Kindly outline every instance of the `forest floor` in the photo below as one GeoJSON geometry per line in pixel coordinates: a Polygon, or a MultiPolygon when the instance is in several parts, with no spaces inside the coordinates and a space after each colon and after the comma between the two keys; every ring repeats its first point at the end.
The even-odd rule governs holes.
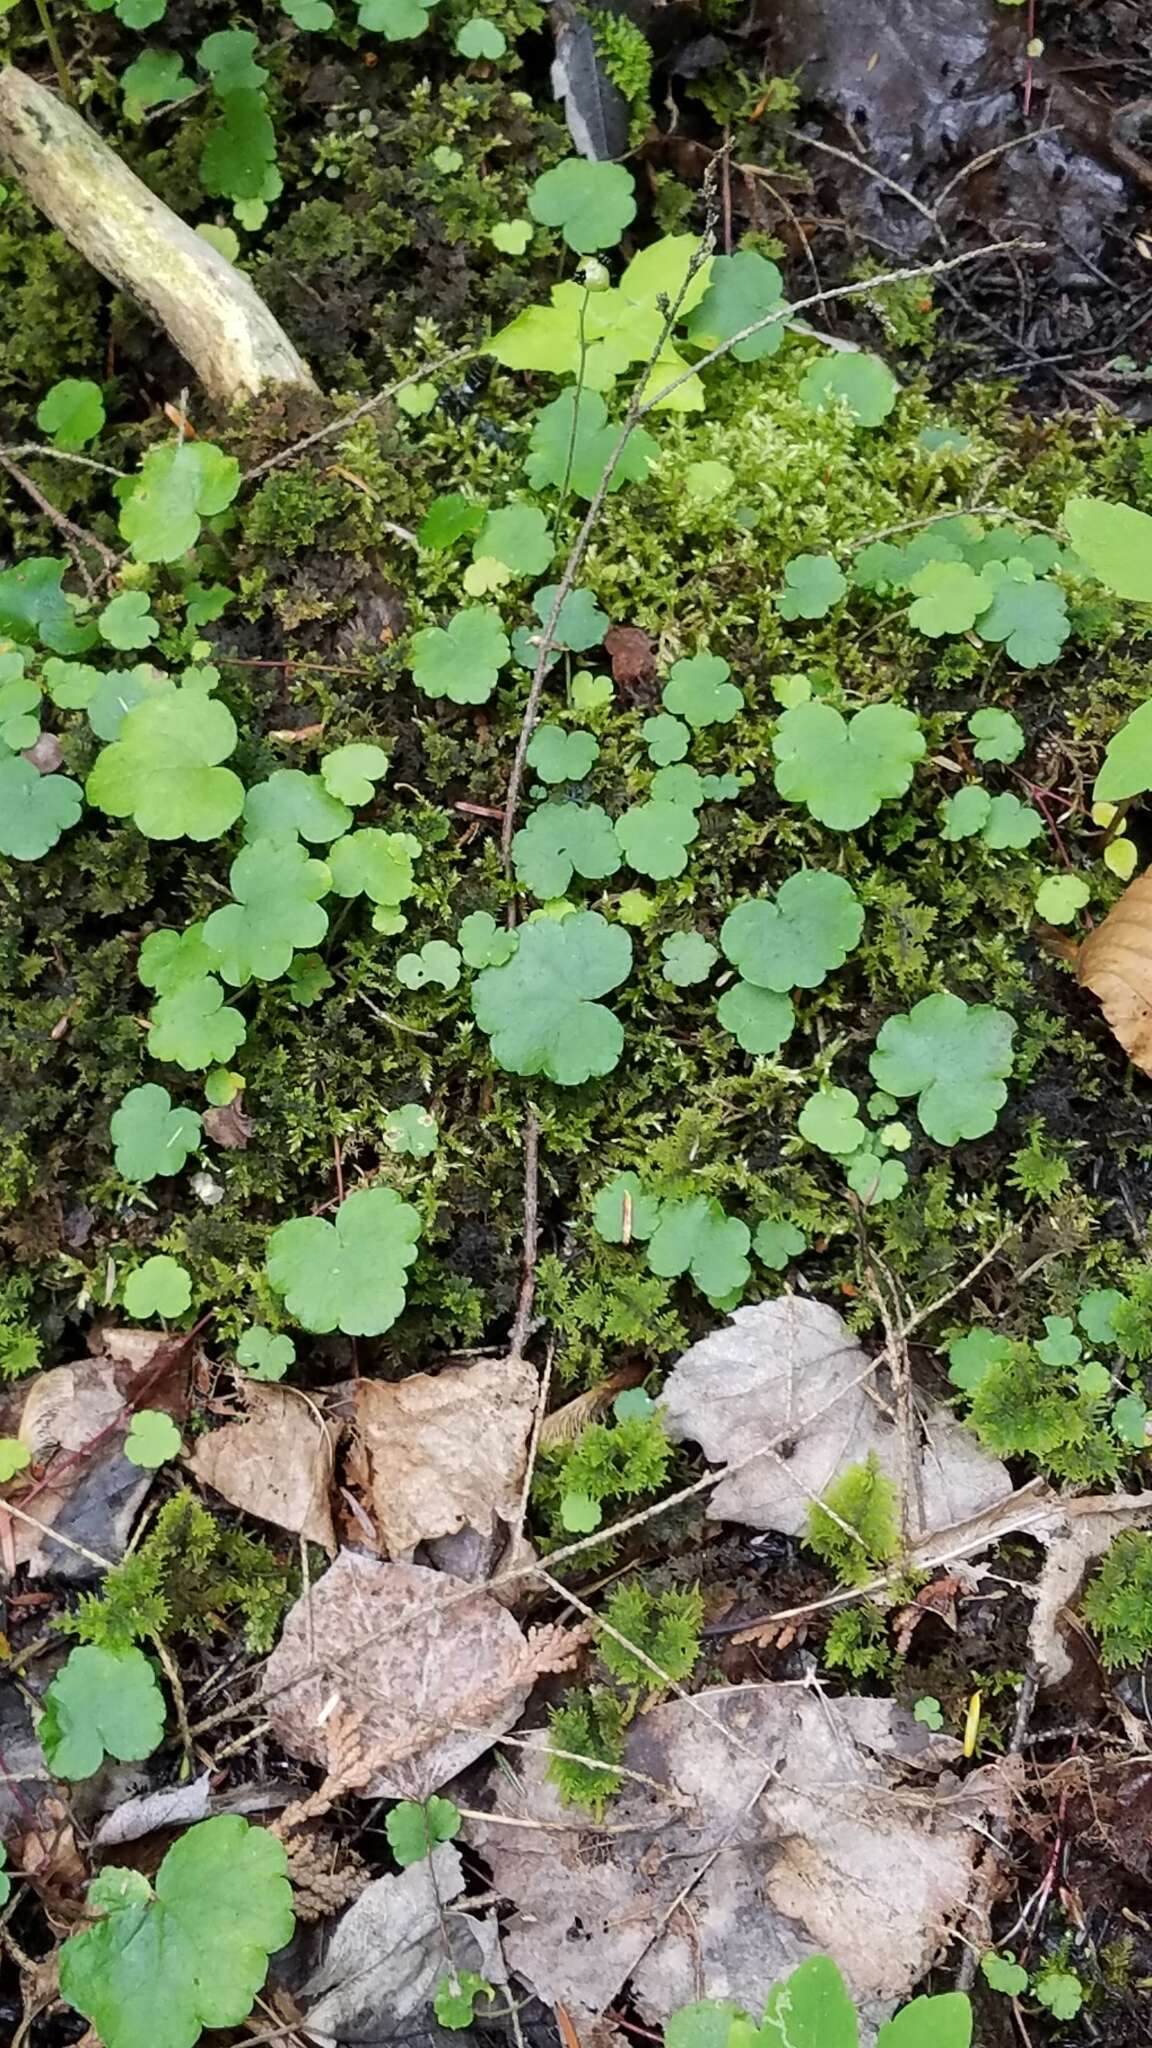
{"type": "MultiPolygon", "coordinates": [[[[726,2048],[733,2012],[681,2017],[706,1998],[752,2013],[805,1957],[833,1957],[872,2040],[902,2000],[966,1993],[977,2048],[1129,2048],[1152,2039],[1152,930],[1146,705],[1152,639],[1152,21],[1140,0],[631,1],[620,14],[472,0],[0,2],[0,56],[68,97],[155,193],[249,276],[316,380],[224,407],[131,298],[100,277],[0,171],[0,2037],[19,2048],[408,2041],[726,2048]]],[[[890,2048],[963,2048],[941,2006],[890,2048]]]]}

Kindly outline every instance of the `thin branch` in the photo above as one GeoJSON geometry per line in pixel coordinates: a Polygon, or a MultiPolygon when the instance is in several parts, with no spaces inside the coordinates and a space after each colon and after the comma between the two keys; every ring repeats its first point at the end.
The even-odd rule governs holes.
{"type": "Polygon", "coordinates": [[[111,475],[118,478],[124,477],[127,473],[114,466],[73,451],[66,451],[50,445],[32,442],[0,447],[0,453],[14,460],[30,458],[55,460],[85,468],[90,471],[111,475]]]}
{"type": "Polygon", "coordinates": [[[0,451],[0,466],[24,492],[57,530],[61,533],[85,584],[90,598],[95,598],[96,588],[83,558],[82,549],[87,548],[98,554],[103,562],[106,576],[118,566],[119,556],[94,535],[68,518],[47,497],[37,484],[5,454],[0,451]]]}
{"type": "Polygon", "coordinates": [[[471,345],[452,352],[408,375],[356,406],[348,413],[318,429],[290,447],[258,463],[243,474],[240,482],[247,484],[276,468],[297,460],[313,446],[342,433],[404,390],[419,382],[423,382],[458,363],[482,353],[482,349],[471,345]]]}
{"type": "Polygon", "coordinates": [[[787,127],[784,131],[790,140],[829,156],[859,171],[900,198],[922,216],[931,227],[938,240],[944,239],[933,209],[919,199],[907,188],[901,185],[857,153],[843,149],[822,139],[807,135],[795,128],[787,127]]]}
{"type": "Polygon", "coordinates": [[[529,1104],[526,1114],[524,1129],[524,1197],[522,1277],[518,1304],[510,1340],[510,1357],[520,1358],[530,1330],[535,1293],[535,1278],[538,1242],[539,1184],[539,1117],[535,1105],[529,1104]]]}

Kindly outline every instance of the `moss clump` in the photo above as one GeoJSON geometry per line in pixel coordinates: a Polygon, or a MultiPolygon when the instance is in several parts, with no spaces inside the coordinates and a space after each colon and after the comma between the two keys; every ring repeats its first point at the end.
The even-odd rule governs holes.
{"type": "Polygon", "coordinates": [[[1143,1531],[1128,1531],[1117,1537],[1081,1602],[1082,1615],[1099,1640],[1101,1660],[1108,1669],[1140,1665],[1152,1651],[1152,1537],[1143,1531]]]}
{"type": "Polygon", "coordinates": [[[199,1641],[238,1625],[252,1653],[265,1655],[273,1645],[291,1590],[291,1579],[267,1545],[219,1522],[188,1492],[180,1492],[161,1509],[152,1532],[133,1555],[106,1575],[101,1595],[85,1595],[62,1625],[82,1641],[115,1650],[152,1637],[187,1636],[199,1641]]]}

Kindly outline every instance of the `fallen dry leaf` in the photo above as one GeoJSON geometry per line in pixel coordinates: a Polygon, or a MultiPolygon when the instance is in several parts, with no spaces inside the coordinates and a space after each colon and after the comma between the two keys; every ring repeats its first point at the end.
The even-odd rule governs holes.
{"type": "Polygon", "coordinates": [[[449,1536],[467,1528],[490,1538],[497,1520],[516,1521],[539,1389],[535,1370],[523,1359],[508,1357],[445,1370],[438,1374],[417,1373],[395,1382],[361,1379],[356,1387],[356,1421],[367,1459],[371,1503],[386,1551],[394,1558],[409,1556],[418,1543],[449,1536]]]}
{"type": "Polygon", "coordinates": [[[1056,1686],[1071,1676],[1074,1666],[1063,1637],[1060,1618],[1077,1602],[1089,1566],[1106,1552],[1116,1537],[1128,1529],[1146,1527],[1152,1520],[1152,1492],[1139,1495],[1093,1496],[1055,1503],[1044,1530],[1038,1531],[1048,1550],[1037,1586],[1028,1644],[1044,1685],[1056,1686]]]}
{"type": "Polygon", "coordinates": [[[231,1102],[222,1106],[210,1107],[201,1114],[204,1134],[224,1149],[246,1149],[254,1127],[252,1119],[242,1109],[242,1092],[231,1102]]]}
{"type": "Polygon", "coordinates": [[[212,1487],[234,1507],[323,1546],[331,1556],[337,1551],[330,1504],[334,1453],[339,1428],[320,1413],[315,1403],[289,1387],[246,1381],[242,1391],[249,1415],[201,1437],[187,1462],[198,1479],[212,1487]]]}
{"type": "Polygon", "coordinates": [[[332,1733],[337,1707],[357,1716],[365,1753],[379,1759],[379,1770],[364,1796],[423,1799],[487,1750],[519,1717],[539,1672],[564,1668],[576,1638],[552,1630],[525,1637],[511,1613],[488,1594],[444,1573],[342,1550],[324,1576],[293,1608],[264,1671],[263,1694],[275,1737],[291,1755],[333,1769],[332,1733]]]}
{"type": "MultiPolygon", "coordinates": [[[[145,1401],[183,1425],[194,1345],[188,1336],[167,1337],[153,1331],[105,1328],[99,1333],[105,1355],[52,1369],[27,1383],[17,1432],[43,1471],[40,1478],[8,1488],[9,1497],[42,1525],[114,1564],[123,1556],[135,1517],[157,1475],[125,1459],[121,1447],[130,1425],[132,1404],[145,1401]]],[[[31,1578],[44,1576],[86,1583],[100,1576],[99,1565],[18,1519],[10,1529],[15,1562],[28,1565],[31,1578]]]]}
{"type": "Polygon", "coordinates": [[[442,1910],[464,1891],[465,1881],[459,1852],[444,1842],[427,1858],[406,1868],[399,1876],[386,1876],[369,1885],[337,1923],[323,1962],[300,1993],[309,2035],[331,2036],[341,2042],[376,2043],[418,2033],[414,2023],[430,2002],[438,1981],[453,1968],[474,1970],[493,1985],[506,1982],[494,1922],[442,1910]]]}
{"type": "Polygon", "coordinates": [[[1081,944],[1077,958],[1077,980],[1098,998],[1109,1026],[1135,1067],[1152,1076],[1152,869],[1134,879],[1106,917],[1081,944]]]}
{"type": "Polygon", "coordinates": [[[949,1928],[965,1903],[987,1820],[1007,1807],[1012,1774],[1002,1765],[976,1772],[961,1785],[945,1767],[959,1755],[959,1744],[933,1736],[891,1700],[852,1698],[835,1701],[785,1684],[707,1690],[697,1700],[721,1725],[705,1719],[692,1700],[671,1700],[636,1720],[628,1736],[625,1762],[689,1801],[683,1811],[632,1781],[612,1803],[613,1834],[598,1836],[563,1806],[546,1776],[545,1733],[517,1757],[518,1786],[494,1769],[482,1795],[501,1823],[465,1822],[464,1837],[484,1855],[493,1883],[517,1908],[503,1931],[507,1966],[550,2004],[563,2003],[576,2023],[609,2005],[629,1978],[639,2009],[654,2023],[700,1997],[725,1997],[758,2012],[776,1979],[812,1952],[833,1954],[860,1999],[875,2006],[907,1995],[947,1941],[949,1928]],[[508,1825],[511,1819],[548,1823],[545,1854],[539,1832],[508,1825]],[[674,1913],[672,1907],[696,1872],[700,1878],[674,1913]]]}
{"type": "Polygon", "coordinates": [[[56,1933],[69,1933],[83,1916],[84,1893],[91,1873],[80,1852],[68,1807],[56,1797],[48,1796],[41,1800],[36,1811],[35,1824],[19,1837],[13,1845],[13,1861],[39,1898],[56,1933]]]}
{"type": "Polygon", "coordinates": [[[642,629],[631,626],[614,626],[605,634],[604,647],[610,659],[614,681],[624,686],[636,685],[652,681],[656,672],[656,652],[652,640],[642,629]]]}
{"type": "MultiPolygon", "coordinates": [[[[697,1441],[710,1461],[736,1467],[743,1457],[751,1461],[718,1480],[709,1511],[718,1517],[796,1535],[805,1529],[810,1506],[847,1467],[875,1454],[885,1474],[900,1485],[905,1452],[894,1422],[874,1398],[865,1355],[833,1308],[807,1297],[787,1295],[735,1311],[730,1323],[698,1342],[677,1362],[664,1385],[662,1404],[671,1437],[697,1441]]],[[[1011,1482],[1005,1466],[982,1450],[973,1435],[942,1406],[929,1408],[918,1453],[925,1531],[953,1525],[1011,1495],[1011,1482]]]]}

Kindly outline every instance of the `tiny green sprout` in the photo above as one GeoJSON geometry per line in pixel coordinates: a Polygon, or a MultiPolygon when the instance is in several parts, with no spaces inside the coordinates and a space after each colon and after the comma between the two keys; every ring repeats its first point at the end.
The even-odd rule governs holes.
{"type": "Polygon", "coordinates": [[[1015,1025],[1010,1015],[988,1004],[969,1005],[951,993],[941,992],[920,1000],[908,1014],[892,1017],[882,1027],[868,1065],[873,1078],[884,1091],[899,1098],[917,1095],[919,1119],[928,1136],[945,1145],[982,1136],[992,1129],[1007,1095],[1005,1081],[1012,1068],[1015,1025]]]}
{"type": "Polygon", "coordinates": [[[497,250],[504,254],[518,256],[524,254],[531,240],[533,230],[530,222],[520,219],[496,224],[490,232],[491,239],[497,250]]]}
{"type": "Polygon", "coordinates": [[[741,979],[723,992],[717,1006],[717,1020],[724,1029],[732,1033],[743,1050],[754,1056],[766,1056],[775,1053],[791,1034],[795,1026],[795,1012],[789,996],[757,987],[741,979]]]}
{"type": "Polygon", "coordinates": [[[527,751],[527,760],[540,779],[547,784],[558,784],[568,781],[580,781],[589,774],[599,756],[599,744],[591,733],[584,731],[568,731],[556,725],[545,723],[536,728],[527,751]]]}
{"type": "Polygon", "coordinates": [[[405,1800],[393,1807],[385,1819],[385,1832],[394,1858],[403,1869],[430,1856],[434,1848],[456,1837],[462,1823],[462,1815],[452,1801],[433,1794],[424,1804],[405,1800]]]}
{"type": "Polygon", "coordinates": [[[289,965],[286,976],[292,1000],[303,1007],[311,1007],[334,983],[334,978],[327,969],[321,956],[317,953],[303,952],[294,955],[289,965]]]}
{"type": "Polygon", "coordinates": [[[728,680],[731,673],[730,666],[722,657],[703,653],[676,661],[661,695],[665,711],[686,720],[694,729],[730,722],[744,709],[743,690],[728,680]]]}
{"type": "Polygon", "coordinates": [[[814,620],[822,618],[842,599],[848,587],[844,575],[832,555],[806,553],[795,557],[784,566],[785,589],[776,597],[776,608],[781,618],[788,620],[814,620]]]}
{"type": "Polygon", "coordinates": [[[568,247],[579,254],[615,247],[637,212],[632,177],[622,165],[573,157],[541,175],[530,189],[528,205],[534,219],[547,226],[559,228],[568,247]]]}
{"type": "Polygon", "coordinates": [[[878,427],[894,408],[900,386],[885,363],[876,355],[864,353],[838,353],[818,358],[810,365],[801,382],[799,395],[802,402],[817,411],[839,404],[844,404],[857,424],[866,427],[878,427]]]}
{"type": "Polygon", "coordinates": [[[612,1411],[617,1423],[632,1420],[648,1421],[654,1414],[656,1405],[643,1387],[633,1387],[624,1390],[613,1399],[612,1411]]]}
{"type": "Polygon", "coordinates": [[[486,17],[477,16],[466,22],[458,32],[455,46],[458,53],[470,60],[484,59],[497,62],[507,51],[507,40],[501,29],[486,17]]]}
{"type": "Polygon", "coordinates": [[[447,942],[439,940],[427,941],[417,952],[404,953],[396,962],[396,976],[403,986],[416,991],[432,982],[449,991],[456,987],[460,979],[461,956],[456,948],[447,942]]]}
{"type": "Polygon", "coordinates": [[[1012,763],[1020,756],[1026,743],[1023,729],[1012,713],[996,707],[988,707],[975,711],[968,720],[968,731],[975,742],[973,752],[975,759],[983,763],[991,762],[1012,763]]]}
{"type": "Polygon", "coordinates": [[[252,1380],[273,1382],[281,1380],[296,1357],[295,1346],[291,1338],[283,1334],[275,1334],[263,1325],[249,1325],[240,1335],[236,1349],[236,1361],[252,1380]]]}
{"type": "Polygon", "coordinates": [[[474,1970],[454,1971],[438,1981],[433,1997],[433,2007],[440,2025],[451,2030],[462,2030],[472,2026],[476,2018],[475,2007],[478,1998],[494,1998],[494,1987],[474,1970]]]}
{"type": "Polygon", "coordinates": [[[123,1454],[131,1463],[146,1469],[155,1469],[175,1457],[181,1448],[181,1434],[172,1418],[160,1410],[140,1409],[135,1412],[123,1444],[123,1454]]]}
{"type": "Polygon", "coordinates": [[[808,1098],[799,1114],[797,1127],[801,1136],[821,1150],[838,1158],[846,1158],[860,1149],[868,1135],[866,1127],[857,1116],[858,1098],[852,1090],[844,1087],[832,1087],[808,1098]]]}
{"type": "Polygon", "coordinates": [[[1028,1989],[1029,1979],[1028,1972],[1016,1960],[1012,1953],[1002,1955],[995,1952],[989,1952],[981,1958],[981,1971],[990,1988],[1004,1995],[1014,1998],[1021,1996],[1028,1989]]]}
{"type": "Polygon", "coordinates": [[[896,1199],[903,1193],[908,1181],[907,1170],[901,1161],[883,1158],[873,1150],[866,1148],[855,1153],[847,1163],[845,1171],[848,1186],[865,1208],[896,1199]]]}
{"type": "Polygon", "coordinates": [[[1046,2008],[1057,2021],[1070,2021],[1076,2017],[1084,2003],[1084,1990],[1080,1978],[1066,1970],[1055,1968],[1035,1974],[1032,1985],[1033,1993],[1038,2003],[1046,2008]]]}
{"type": "Polygon", "coordinates": [[[457,940],[463,959],[468,966],[474,969],[503,965],[516,950],[517,932],[497,925],[495,918],[489,912],[477,911],[470,914],[463,919],[457,931],[457,940]]]}
{"type": "Polygon", "coordinates": [[[914,1719],[933,1732],[939,1732],[944,1727],[944,1715],[939,1700],[930,1695],[924,1695],[916,1701],[913,1709],[914,1719]]]}
{"type": "Polygon", "coordinates": [[[663,977],[675,987],[688,987],[706,980],[719,956],[716,948],[700,932],[676,932],[663,941],[661,950],[663,977]]]}
{"type": "Polygon", "coordinates": [[[129,1315],[141,1319],[157,1316],[167,1320],[183,1314],[190,1307],[192,1299],[191,1277],[184,1266],[170,1255],[153,1255],[127,1277],[123,1289],[123,1303],[129,1315]]]}
{"type": "Polygon", "coordinates": [[[32,1455],[29,1447],[18,1438],[0,1437],[0,1484],[5,1484],[30,1465],[32,1455]]]}
{"type": "Polygon", "coordinates": [[[1091,893],[1090,886],[1080,876],[1072,874],[1047,876],[1038,889],[1035,900],[1035,909],[1038,916],[1052,925],[1071,924],[1089,901],[1091,893]]]}
{"type": "Polygon", "coordinates": [[[416,419],[428,416],[435,407],[438,397],[437,387],[430,381],[423,380],[406,384],[397,392],[396,402],[401,411],[411,418],[416,419]]]}
{"type": "Polygon", "coordinates": [[[641,734],[652,761],[660,768],[682,761],[686,755],[691,741],[691,732],[683,722],[663,711],[644,720],[641,727],[641,734]]]}
{"type": "Polygon", "coordinates": [[[640,930],[652,921],[658,911],[655,899],[644,891],[635,888],[622,891],[616,901],[616,908],[619,922],[640,930]]]}
{"type": "Polygon", "coordinates": [[[438,1126],[435,1117],[417,1103],[407,1103],[389,1112],[384,1121],[382,1132],[383,1142],[391,1152],[419,1159],[429,1157],[436,1151],[439,1140],[438,1126]]]}
{"type": "Polygon", "coordinates": [[[149,596],[143,591],[126,590],[111,599],[99,614],[98,627],[102,639],[117,650],[138,650],[147,646],[159,635],[159,625],[151,613],[149,596]]]}
{"type": "Polygon", "coordinates": [[[569,687],[569,702],[573,710],[584,715],[591,715],[604,709],[613,702],[614,686],[610,677],[597,676],[583,670],[578,672],[572,677],[569,687]]]}
{"type": "Polygon", "coordinates": [[[804,1233],[793,1224],[783,1220],[763,1219],[757,1227],[752,1240],[754,1250],[761,1263],[770,1271],[780,1272],[807,1249],[807,1239],[804,1233]]]}
{"type": "MultiPolygon", "coordinates": [[[[41,401],[36,414],[37,423],[41,430],[51,436],[54,446],[61,451],[76,452],[97,438],[105,422],[105,409],[100,388],[90,380],[66,378],[53,385],[41,401]]],[[[176,71],[180,70],[180,60],[175,58],[176,71]]]]}
{"type": "Polygon", "coordinates": [[[773,696],[782,709],[786,710],[807,702],[812,698],[813,691],[811,679],[804,673],[793,673],[773,678],[770,685],[773,696]]]}
{"type": "Polygon", "coordinates": [[[846,722],[832,705],[811,700],[786,710],[778,722],[773,748],[776,760],[775,782],[778,793],[788,801],[801,800],[815,819],[837,831],[854,831],[867,822],[887,799],[903,795],[912,783],[915,764],[925,754],[925,742],[917,717],[904,708],[888,703],[868,706],[846,722]]]}
{"type": "Polygon", "coordinates": [[[603,1519],[601,1505],[581,1490],[567,1490],[561,1496],[559,1512],[562,1527],[568,1532],[574,1534],[584,1534],[591,1533],[600,1526],[603,1519]]]}
{"type": "Polygon", "coordinates": [[[460,704],[482,704],[490,697],[501,669],[506,665],[512,652],[498,612],[492,607],[468,607],[454,615],[446,627],[426,627],[413,637],[410,652],[411,673],[418,688],[433,700],[447,698],[460,704]]]}

